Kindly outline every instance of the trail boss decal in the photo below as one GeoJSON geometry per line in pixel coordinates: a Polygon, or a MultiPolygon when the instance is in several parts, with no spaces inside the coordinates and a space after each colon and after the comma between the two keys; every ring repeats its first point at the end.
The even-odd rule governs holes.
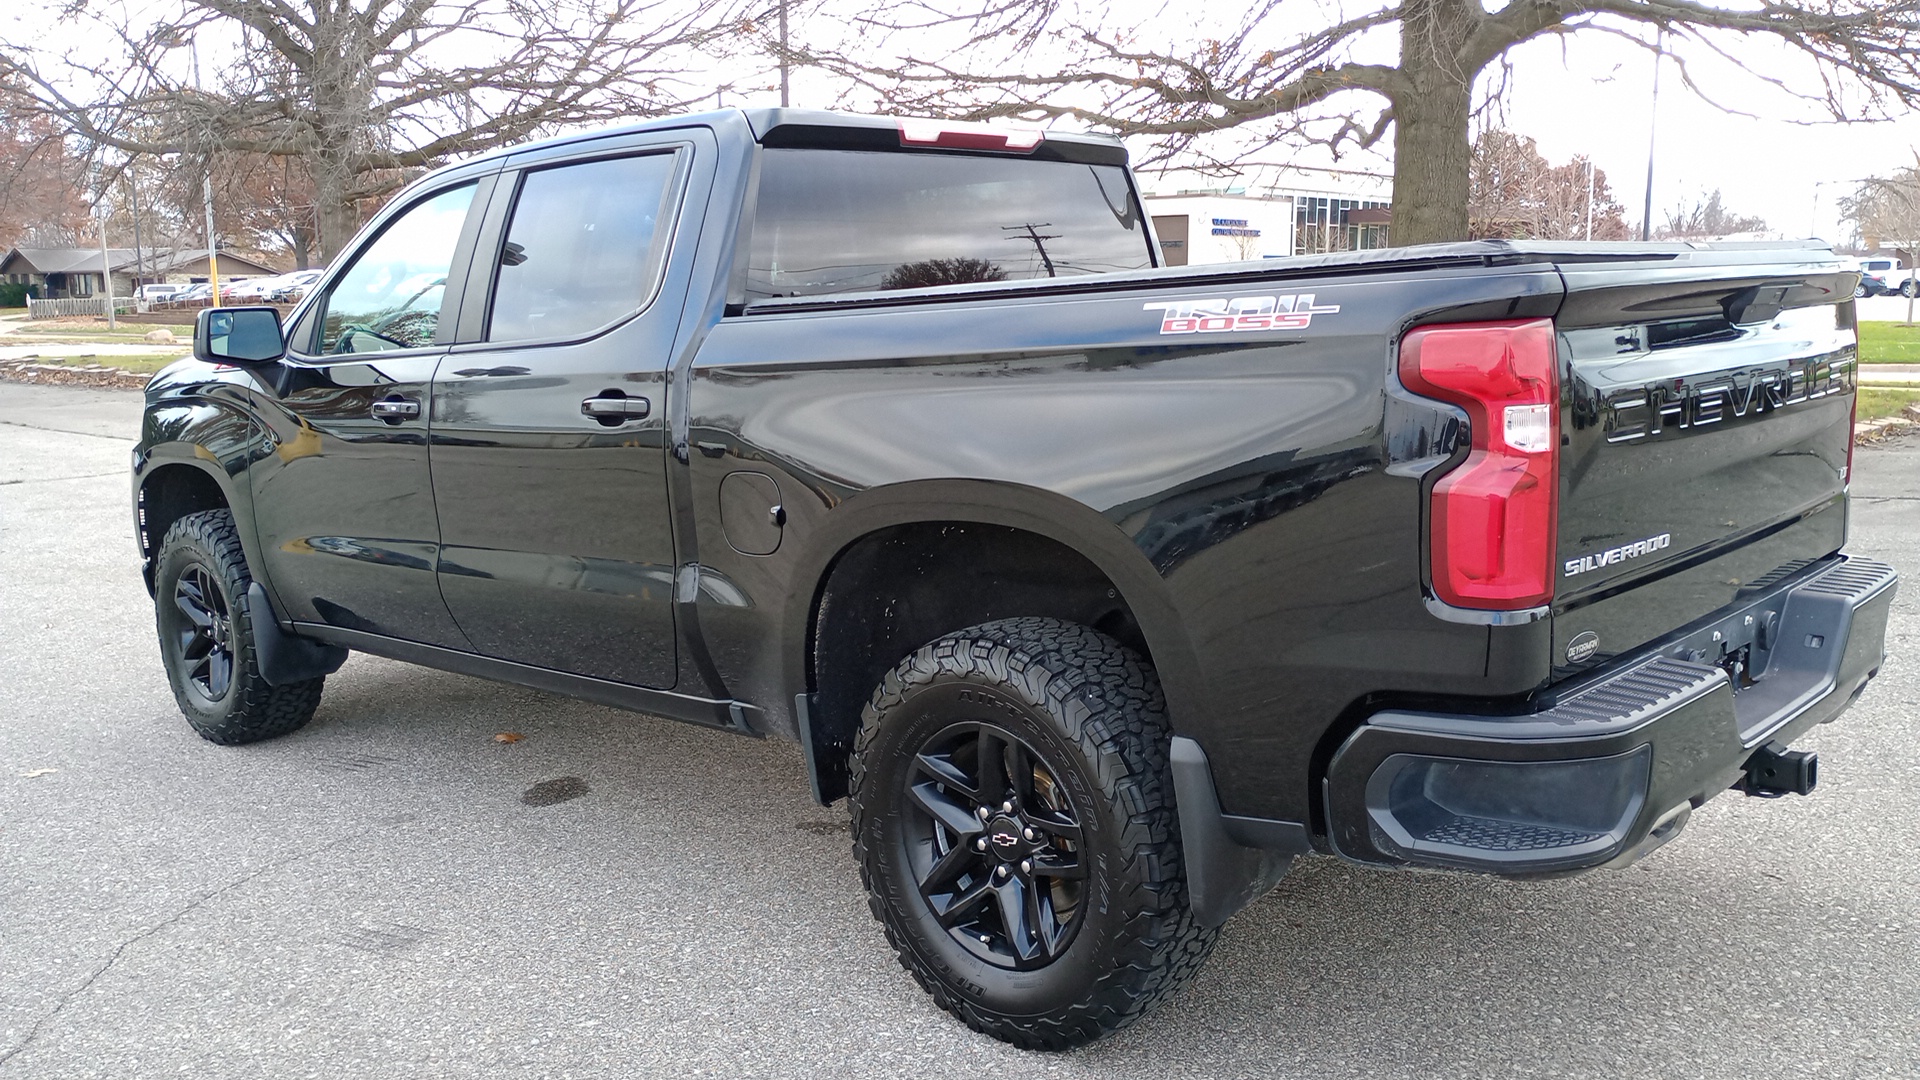
{"type": "Polygon", "coordinates": [[[1314,293],[1145,303],[1143,309],[1163,311],[1160,334],[1176,334],[1307,329],[1314,315],[1330,315],[1340,311],[1339,305],[1316,305],[1314,293]]]}
{"type": "Polygon", "coordinates": [[[1566,576],[1573,576],[1616,564],[1668,548],[1671,543],[1671,533],[1663,534],[1565,561],[1564,568],[1566,576]]]}

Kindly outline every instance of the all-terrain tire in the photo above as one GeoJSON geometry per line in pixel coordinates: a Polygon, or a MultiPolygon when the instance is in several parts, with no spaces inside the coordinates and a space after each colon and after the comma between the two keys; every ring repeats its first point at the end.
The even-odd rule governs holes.
{"type": "Polygon", "coordinates": [[[306,725],[318,707],[324,684],[324,676],[279,687],[270,685],[260,673],[247,590],[252,581],[231,511],[222,508],[187,515],[173,523],[161,541],[155,572],[156,625],[162,654],[176,701],[191,726],[206,740],[223,745],[239,745],[278,737],[306,725]],[[227,658],[224,665],[207,661],[223,650],[227,658]]]}
{"type": "MultiPolygon", "coordinates": [[[[884,678],[865,709],[852,764],[850,806],[854,851],[871,904],[902,964],[938,1004],[978,1031],[1028,1049],[1062,1049],[1080,1045],[1131,1023],[1174,992],[1200,969],[1218,934],[1197,922],[1190,910],[1168,756],[1170,733],[1161,691],[1152,667],[1114,640],[1085,626],[1040,617],[988,622],[948,635],[912,653],[884,678]],[[998,817],[973,843],[987,856],[1028,821],[1077,816],[1079,841],[1065,857],[1084,865],[1085,877],[1066,942],[1052,959],[999,957],[992,904],[981,906],[976,944],[946,925],[958,900],[943,914],[922,887],[929,858],[960,846],[912,829],[920,808],[909,788],[929,783],[923,752],[970,729],[995,731],[1038,760],[1034,770],[1064,809],[1017,821],[998,817]]],[[[944,794],[986,789],[986,752],[979,751],[981,777],[944,794]]],[[[989,884],[1013,868],[989,863],[989,884]]],[[[976,877],[952,885],[956,896],[976,877]]],[[[999,807],[981,806],[983,820],[999,807]]]]}

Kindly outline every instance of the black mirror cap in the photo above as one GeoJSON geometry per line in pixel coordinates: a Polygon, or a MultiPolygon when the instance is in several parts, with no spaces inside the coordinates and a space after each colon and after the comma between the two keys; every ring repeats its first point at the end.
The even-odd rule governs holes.
{"type": "Polygon", "coordinates": [[[269,306],[240,306],[202,309],[197,316],[193,341],[193,355],[197,360],[222,364],[255,364],[277,361],[286,354],[279,309],[269,306]]]}

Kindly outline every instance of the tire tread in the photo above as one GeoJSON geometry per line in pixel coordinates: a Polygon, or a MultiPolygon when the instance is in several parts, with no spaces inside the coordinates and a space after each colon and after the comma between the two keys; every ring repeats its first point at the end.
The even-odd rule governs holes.
{"type": "Polygon", "coordinates": [[[1132,1023],[1181,987],[1202,967],[1219,933],[1197,922],[1188,903],[1168,756],[1171,733],[1159,684],[1148,664],[1114,640],[1086,626],[1049,618],[1028,617],[999,620],[956,632],[915,651],[886,675],[865,709],[852,755],[850,811],[855,857],[874,912],[900,962],[940,1006],[980,1032],[1028,1049],[1065,1049],[1085,1043],[1132,1023]],[[1129,928],[1107,970],[1078,1002],[1052,1015],[1007,1017],[951,993],[888,914],[876,872],[876,853],[867,849],[869,816],[885,812],[886,792],[868,790],[872,746],[893,710],[917,687],[948,676],[985,678],[1021,688],[1031,702],[1047,711],[1089,762],[1098,762],[1097,785],[1121,825],[1116,846],[1128,857],[1111,894],[1129,928]]]}
{"type": "MultiPolygon", "coordinates": [[[[259,670],[247,589],[252,580],[232,512],[223,508],[184,515],[171,525],[161,542],[157,564],[165,568],[170,555],[181,546],[190,546],[205,554],[209,564],[224,580],[234,632],[234,695],[224,715],[211,714],[197,702],[192,691],[169,669],[170,681],[177,704],[195,731],[208,741],[223,745],[241,745],[279,737],[306,725],[317,709],[324,687],[325,676],[277,687],[268,683],[259,670]]],[[[156,604],[169,602],[164,587],[156,593],[156,604]]]]}

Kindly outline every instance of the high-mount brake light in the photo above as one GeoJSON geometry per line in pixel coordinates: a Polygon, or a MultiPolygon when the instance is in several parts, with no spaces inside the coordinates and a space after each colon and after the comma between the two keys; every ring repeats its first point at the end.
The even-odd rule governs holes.
{"type": "Polygon", "coordinates": [[[1006,127],[990,124],[916,119],[900,119],[899,124],[900,138],[903,145],[929,146],[952,149],[1027,153],[1036,149],[1044,137],[1044,132],[1036,128],[1006,127]]]}
{"type": "Polygon", "coordinates": [[[1429,540],[1434,594],[1447,604],[1467,608],[1514,611],[1550,602],[1555,584],[1559,482],[1559,393],[1553,322],[1539,319],[1426,326],[1410,331],[1401,343],[1399,362],[1401,381],[1413,393],[1458,405],[1468,413],[1473,448],[1465,460],[1438,480],[1432,491],[1429,540]]]}

